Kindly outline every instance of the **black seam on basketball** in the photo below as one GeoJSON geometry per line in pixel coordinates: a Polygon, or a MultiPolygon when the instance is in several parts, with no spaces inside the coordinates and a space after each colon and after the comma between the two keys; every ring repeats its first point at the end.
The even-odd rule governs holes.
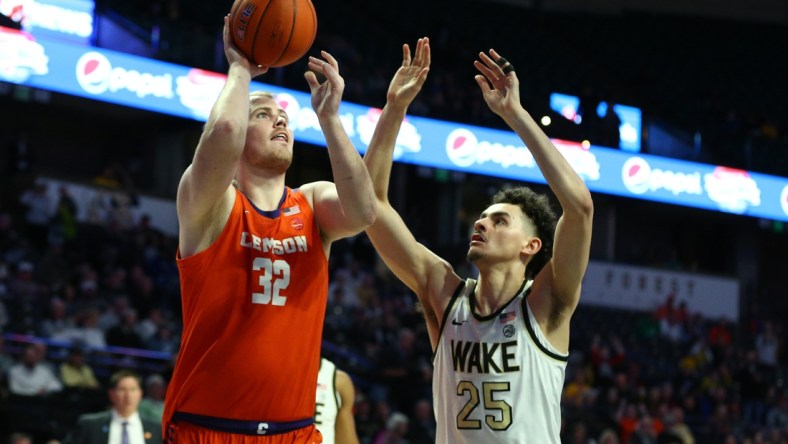
{"type": "Polygon", "coordinates": [[[257,23],[254,34],[248,57],[252,63],[256,65],[260,65],[260,63],[255,59],[254,52],[260,27],[266,14],[268,9],[272,5],[273,0],[269,0],[265,8],[262,12],[260,17],[257,23]]]}
{"type": "Polygon", "coordinates": [[[314,6],[314,5],[310,8],[311,15],[313,19],[313,33],[309,47],[311,48],[311,47],[315,40],[318,27],[317,16],[316,10],[314,6]]]}
{"type": "Polygon", "coordinates": [[[271,65],[276,65],[277,62],[282,59],[283,55],[288,51],[290,43],[292,39],[293,33],[295,32],[296,22],[298,11],[298,7],[297,0],[293,0],[293,14],[291,26],[290,33],[288,37],[286,45],[283,47],[282,51],[279,56],[271,65]]]}

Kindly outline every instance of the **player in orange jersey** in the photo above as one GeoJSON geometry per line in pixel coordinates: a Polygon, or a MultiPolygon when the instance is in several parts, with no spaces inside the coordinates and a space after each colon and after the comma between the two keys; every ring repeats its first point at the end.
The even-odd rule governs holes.
{"type": "Polygon", "coordinates": [[[253,65],[232,45],[225,18],[224,45],[229,66],[228,79],[212,109],[191,163],[181,178],[176,199],[180,233],[178,257],[181,284],[184,328],[178,360],[165,400],[164,427],[167,442],[210,442],[317,443],[322,439],[313,424],[322,327],[327,298],[329,249],[332,241],[358,233],[375,221],[376,204],[369,174],[341,124],[338,112],[344,85],[336,60],[325,51],[320,58],[310,57],[306,79],[312,93],[312,104],[326,140],[335,182],[312,182],[295,189],[285,187],[285,174],[292,160],[294,140],[286,113],[271,94],[250,91],[250,80],[268,69],[253,65]],[[314,72],[322,74],[327,80],[319,83],[314,72]]]}

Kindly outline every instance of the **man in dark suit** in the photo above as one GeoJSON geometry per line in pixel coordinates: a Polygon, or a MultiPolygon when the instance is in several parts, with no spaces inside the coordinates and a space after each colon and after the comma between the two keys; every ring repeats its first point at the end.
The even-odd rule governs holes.
{"type": "Polygon", "coordinates": [[[153,419],[140,417],[138,407],[143,395],[141,377],[133,371],[127,370],[120,370],[112,375],[108,392],[109,398],[112,404],[112,409],[108,411],[83,415],[79,418],[77,427],[65,442],[71,444],[162,444],[161,423],[153,419]]]}

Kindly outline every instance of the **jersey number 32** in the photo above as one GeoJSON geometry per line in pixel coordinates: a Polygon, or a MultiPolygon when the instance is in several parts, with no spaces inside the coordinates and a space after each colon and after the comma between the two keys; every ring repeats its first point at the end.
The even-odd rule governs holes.
{"type": "Polygon", "coordinates": [[[290,280],[290,265],[284,260],[278,259],[273,261],[269,258],[263,257],[258,257],[254,259],[252,269],[260,272],[258,284],[259,282],[262,291],[252,293],[252,303],[257,304],[280,306],[284,306],[287,300],[286,296],[282,295],[280,292],[288,287],[290,280]]]}

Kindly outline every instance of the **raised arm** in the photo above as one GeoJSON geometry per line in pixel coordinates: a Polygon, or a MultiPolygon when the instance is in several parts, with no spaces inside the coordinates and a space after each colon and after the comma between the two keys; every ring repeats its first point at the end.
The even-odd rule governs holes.
{"type": "Polygon", "coordinates": [[[303,189],[311,193],[316,216],[324,238],[324,243],[359,233],[374,221],[376,204],[369,174],[358,152],[345,132],[339,117],[339,107],[344,89],[344,80],[340,75],[337,61],[327,52],[321,51],[324,60],[310,56],[308,65],[311,70],[304,74],[312,93],[312,104],[325,137],[333,174],[334,182],[316,182],[305,185],[303,189]],[[323,74],[325,81],[319,82],[315,73],[323,74]]]}
{"type": "Polygon", "coordinates": [[[519,92],[519,81],[512,65],[491,48],[488,55],[482,52],[474,65],[482,73],[475,78],[490,109],[501,117],[518,135],[529,149],[547,182],[562,207],[563,213],[558,222],[555,235],[552,260],[540,271],[536,284],[547,276],[547,286],[550,297],[550,311],[572,312],[579,301],[581,282],[588,263],[592,228],[593,206],[591,195],[586,185],[521,104],[519,92]]]}
{"type": "Polygon", "coordinates": [[[448,263],[418,243],[388,199],[388,190],[396,139],[408,107],[422,87],[428,74],[431,55],[428,38],[418,39],[415,55],[412,59],[409,45],[403,45],[403,62],[391,81],[387,94],[387,102],[383,109],[364,159],[372,179],[378,204],[378,216],[374,224],[366,231],[378,253],[387,265],[401,281],[417,294],[424,307],[432,338],[445,305],[439,299],[443,289],[450,286],[453,291],[459,281],[448,263]]]}
{"type": "Polygon", "coordinates": [[[267,71],[267,69],[253,65],[242,55],[232,43],[229,31],[228,17],[225,17],[223,36],[225,54],[229,63],[227,80],[208,117],[191,164],[185,171],[180,180],[177,196],[177,210],[180,227],[179,248],[182,257],[187,257],[207,247],[218,234],[224,221],[222,214],[229,212],[233,197],[231,185],[245,143],[249,114],[249,85],[252,78],[267,71]]]}

